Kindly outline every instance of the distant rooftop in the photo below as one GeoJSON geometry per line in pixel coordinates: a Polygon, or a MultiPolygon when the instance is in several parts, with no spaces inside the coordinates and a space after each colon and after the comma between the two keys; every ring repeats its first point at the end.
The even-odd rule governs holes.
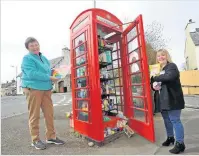
{"type": "Polygon", "coordinates": [[[195,45],[195,46],[199,46],[199,27],[198,29],[197,27],[195,32],[190,32],[190,35],[195,45]]]}
{"type": "Polygon", "coordinates": [[[50,60],[50,67],[53,68],[61,61],[64,59],[64,56],[60,56],[62,57],[53,58],[55,59],[50,60]]]}

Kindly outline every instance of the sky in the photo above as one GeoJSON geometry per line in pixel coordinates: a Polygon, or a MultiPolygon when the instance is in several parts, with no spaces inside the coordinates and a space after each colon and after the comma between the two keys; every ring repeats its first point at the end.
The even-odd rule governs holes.
{"type": "MultiPolygon", "coordinates": [[[[25,39],[30,36],[35,37],[39,42],[41,46],[41,51],[48,59],[52,59],[61,56],[62,52],[61,51],[64,46],[70,47],[70,26],[78,14],[85,10],[93,7],[93,1],[88,1],[1,1],[1,83],[12,80],[16,74],[15,68],[10,66],[17,66],[18,74],[20,73],[20,67],[23,57],[27,52],[24,45],[25,39]]],[[[196,22],[195,27],[199,27],[199,9],[198,11],[199,1],[184,0],[182,1],[133,1],[121,1],[105,0],[107,1],[96,0],[96,7],[107,10],[117,16],[122,22],[126,18],[132,21],[141,13],[143,16],[144,28],[155,20],[163,26],[163,38],[169,39],[168,48],[174,62],[178,65],[182,64],[184,60],[185,31],[185,27],[189,19],[191,19],[196,22]]]]}

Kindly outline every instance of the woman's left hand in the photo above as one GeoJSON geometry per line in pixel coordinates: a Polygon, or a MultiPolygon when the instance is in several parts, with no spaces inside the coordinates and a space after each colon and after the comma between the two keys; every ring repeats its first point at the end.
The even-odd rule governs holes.
{"type": "Polygon", "coordinates": [[[154,82],[153,85],[153,89],[156,90],[160,90],[161,88],[161,84],[157,82],[154,82]]]}

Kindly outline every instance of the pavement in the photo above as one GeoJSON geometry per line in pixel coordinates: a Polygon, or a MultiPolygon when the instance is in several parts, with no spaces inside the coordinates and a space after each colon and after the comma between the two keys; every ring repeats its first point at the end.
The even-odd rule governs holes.
{"type": "MultiPolygon", "coordinates": [[[[61,99],[55,95],[52,100],[56,102],[54,108],[54,117],[57,136],[67,142],[66,144],[61,146],[49,145],[46,150],[37,150],[30,146],[31,142],[28,127],[28,114],[26,113],[19,115],[9,117],[1,119],[1,154],[4,155],[69,155],[111,155],[109,154],[116,155],[130,155],[135,155],[139,154],[146,155],[167,155],[171,154],[167,151],[173,146],[167,147],[162,147],[161,144],[165,139],[165,131],[162,119],[159,113],[154,116],[156,143],[151,143],[140,136],[136,134],[130,139],[123,135],[118,139],[104,146],[100,147],[95,146],[93,147],[88,147],[88,142],[81,138],[77,138],[73,135],[72,130],[69,126],[69,120],[66,119],[65,112],[71,111],[71,99],[70,95],[65,96],[65,98],[60,94],[61,99]]],[[[199,110],[197,109],[187,108],[182,111],[182,121],[184,125],[185,131],[185,137],[186,151],[182,154],[187,155],[199,155],[199,115],[199,110]]],[[[41,139],[44,140],[45,126],[43,120],[43,115],[41,115],[40,124],[40,131],[41,139]]]]}
{"type": "Polygon", "coordinates": [[[185,95],[184,97],[187,109],[188,108],[192,108],[199,109],[199,95],[185,95]]]}

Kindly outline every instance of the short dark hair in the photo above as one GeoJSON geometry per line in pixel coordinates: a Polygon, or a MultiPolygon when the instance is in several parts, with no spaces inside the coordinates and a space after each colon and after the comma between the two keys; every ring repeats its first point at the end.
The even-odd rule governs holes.
{"type": "Polygon", "coordinates": [[[27,50],[28,48],[29,43],[36,42],[40,43],[33,37],[28,37],[25,42],[25,46],[27,50]]]}

